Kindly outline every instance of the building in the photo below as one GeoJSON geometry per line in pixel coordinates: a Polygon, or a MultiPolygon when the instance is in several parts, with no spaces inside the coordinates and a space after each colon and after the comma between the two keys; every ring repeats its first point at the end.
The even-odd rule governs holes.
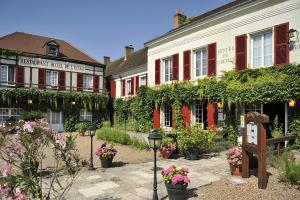
{"type": "MultiPolygon", "coordinates": [[[[178,81],[187,80],[196,83],[196,80],[209,76],[215,76],[220,77],[224,71],[235,70],[240,70],[277,65],[281,66],[288,63],[300,63],[300,47],[299,38],[300,24],[297,22],[300,17],[300,0],[236,0],[208,12],[192,18],[187,18],[183,13],[178,10],[174,16],[174,28],[170,31],[145,43],[145,45],[148,49],[148,86],[153,87],[163,84],[171,84],[174,80],[178,81]]],[[[191,104],[182,109],[182,115],[188,115],[187,120],[202,124],[205,126],[216,126],[218,122],[223,120],[224,115],[217,115],[216,106],[205,102],[191,102],[191,104]]],[[[274,119],[275,115],[279,115],[279,121],[283,123],[285,132],[287,132],[288,116],[288,108],[287,103],[279,103],[275,102],[271,104],[259,105],[244,105],[242,113],[250,111],[257,111],[269,115],[271,119],[274,119]]],[[[158,109],[154,109],[154,127],[170,128],[172,125],[172,105],[164,104],[158,109]]]]}
{"type": "MultiPolygon", "coordinates": [[[[14,90],[15,88],[26,90],[57,92],[56,95],[71,94],[74,96],[73,104],[78,103],[81,101],[78,93],[74,95],[74,92],[87,93],[94,95],[101,95],[103,91],[104,71],[105,66],[90,56],[86,54],[66,41],[42,36],[34,35],[20,32],[16,32],[5,36],[0,37],[0,48],[1,52],[0,65],[0,90],[9,89],[14,90]]],[[[62,110],[54,110],[47,108],[45,103],[40,109],[47,113],[46,114],[50,127],[58,131],[63,131],[64,119],[64,114],[62,110]]],[[[28,105],[24,104],[17,104],[13,106],[1,103],[0,114],[0,121],[4,121],[12,117],[18,119],[20,114],[20,110],[24,108],[28,109],[28,105]]],[[[80,120],[89,120],[93,119],[92,110],[84,109],[80,109],[80,120]]],[[[34,104],[33,100],[28,98],[28,104],[34,104]]],[[[31,98],[38,98],[34,96],[31,98]]]]}
{"type": "Polygon", "coordinates": [[[105,73],[108,78],[110,83],[110,87],[111,97],[115,98],[128,97],[136,95],[140,86],[147,85],[147,48],[143,48],[136,51],[134,49],[131,45],[129,46],[125,46],[125,56],[107,64],[106,73],[105,73]]]}

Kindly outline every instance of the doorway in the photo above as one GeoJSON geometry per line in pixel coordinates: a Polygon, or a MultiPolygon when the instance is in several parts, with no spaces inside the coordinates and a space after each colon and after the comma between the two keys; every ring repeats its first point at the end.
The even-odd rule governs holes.
{"type": "Polygon", "coordinates": [[[268,104],[264,104],[263,107],[263,113],[269,116],[269,123],[267,129],[267,138],[269,138],[271,137],[271,133],[274,127],[274,123],[273,123],[276,116],[277,115],[278,117],[278,121],[280,126],[282,126],[282,129],[284,133],[285,127],[285,104],[283,103],[270,103],[268,104]]]}

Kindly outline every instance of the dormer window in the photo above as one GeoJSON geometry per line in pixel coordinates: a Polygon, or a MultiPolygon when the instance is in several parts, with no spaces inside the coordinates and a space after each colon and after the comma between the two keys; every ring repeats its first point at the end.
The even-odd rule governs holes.
{"type": "Polygon", "coordinates": [[[55,56],[55,57],[59,56],[59,45],[55,40],[51,40],[47,42],[47,44],[46,42],[44,46],[46,46],[46,54],[49,56],[55,56]]]}

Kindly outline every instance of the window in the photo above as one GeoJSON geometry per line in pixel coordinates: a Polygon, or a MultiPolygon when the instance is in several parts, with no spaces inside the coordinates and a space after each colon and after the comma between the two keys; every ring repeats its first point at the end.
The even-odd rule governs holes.
{"type": "Polygon", "coordinates": [[[81,109],[80,112],[80,121],[92,121],[92,113],[84,109],[81,109]]]}
{"type": "Polygon", "coordinates": [[[194,106],[194,111],[195,123],[199,124],[203,124],[203,106],[201,102],[196,102],[194,106]]]}
{"type": "Polygon", "coordinates": [[[251,39],[252,45],[251,44],[252,48],[251,51],[252,53],[252,64],[254,68],[259,67],[265,66],[269,66],[273,64],[273,60],[272,39],[272,32],[268,32],[252,36],[252,41],[251,39]]]}
{"type": "Polygon", "coordinates": [[[88,91],[93,90],[93,76],[91,75],[83,75],[83,89],[87,91],[88,89],[88,91]]]}
{"type": "Polygon", "coordinates": [[[165,83],[166,82],[171,81],[172,79],[172,62],[171,58],[167,58],[163,60],[164,70],[165,83]]]}
{"type": "Polygon", "coordinates": [[[140,86],[146,85],[146,76],[142,76],[141,78],[140,76],[140,86]]]}
{"type": "Polygon", "coordinates": [[[172,124],[172,110],[170,105],[165,105],[164,108],[164,126],[166,127],[170,127],[172,126],[171,122],[172,124]]]}
{"type": "Polygon", "coordinates": [[[203,49],[200,49],[196,51],[195,52],[195,63],[196,73],[196,77],[201,76],[206,76],[207,74],[208,69],[207,62],[207,49],[205,48],[201,48],[203,49]]]}
{"type": "Polygon", "coordinates": [[[47,111],[47,117],[46,115],[47,121],[48,123],[53,125],[54,124],[60,124],[62,123],[62,119],[61,119],[62,117],[61,112],[54,112],[50,110],[47,111]]]}
{"type": "Polygon", "coordinates": [[[56,71],[47,70],[46,73],[46,86],[50,88],[57,87],[58,85],[58,72],[56,71]]]}
{"type": "Polygon", "coordinates": [[[262,105],[246,105],[244,108],[245,114],[247,114],[249,112],[255,112],[262,113],[262,105]]]}
{"type": "Polygon", "coordinates": [[[14,84],[15,76],[15,70],[14,66],[10,66],[2,65],[0,67],[0,83],[4,85],[10,84],[14,84]]]}
{"type": "Polygon", "coordinates": [[[131,80],[127,80],[126,83],[126,95],[130,95],[131,93],[131,80]]]}
{"type": "Polygon", "coordinates": [[[5,122],[9,119],[12,119],[16,121],[19,120],[20,116],[20,109],[18,108],[0,108],[0,122],[5,122]]]}

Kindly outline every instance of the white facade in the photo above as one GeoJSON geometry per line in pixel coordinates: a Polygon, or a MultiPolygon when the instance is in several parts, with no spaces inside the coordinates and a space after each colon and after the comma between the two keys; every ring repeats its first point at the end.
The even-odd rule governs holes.
{"type": "MultiPolygon", "coordinates": [[[[187,50],[191,50],[191,81],[207,76],[196,76],[196,67],[195,52],[202,48],[206,48],[208,44],[216,42],[217,52],[217,60],[216,75],[219,76],[225,71],[233,70],[235,67],[235,37],[243,34],[247,34],[247,64],[248,68],[252,68],[254,55],[253,51],[254,45],[254,37],[262,33],[270,33],[272,37],[266,36],[266,45],[271,44],[268,48],[272,48],[271,55],[271,63],[274,64],[274,26],[289,22],[289,29],[294,29],[300,32],[300,24],[298,20],[300,19],[300,0],[263,0],[246,4],[212,16],[204,20],[195,22],[190,25],[171,33],[151,41],[145,44],[148,48],[148,86],[155,86],[155,60],[161,58],[160,83],[165,83],[163,75],[163,59],[179,53],[179,81],[183,79],[183,52],[187,50]]],[[[299,39],[289,53],[289,59],[290,63],[300,63],[300,46],[299,39]]]]}

